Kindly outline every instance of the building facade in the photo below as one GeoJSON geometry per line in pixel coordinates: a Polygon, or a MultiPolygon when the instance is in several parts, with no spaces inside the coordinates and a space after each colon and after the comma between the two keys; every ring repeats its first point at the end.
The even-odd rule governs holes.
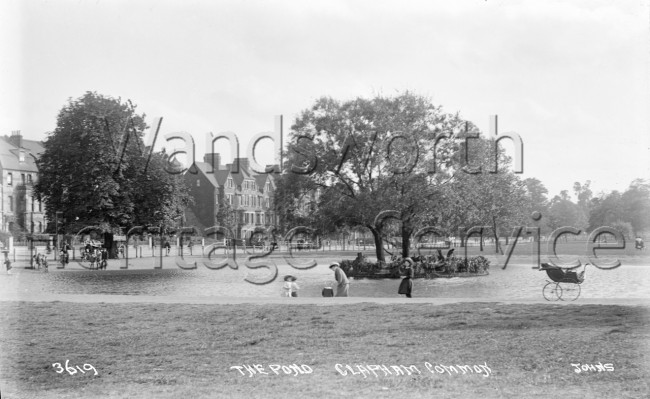
{"type": "Polygon", "coordinates": [[[44,149],[41,142],[24,139],[19,131],[13,131],[11,136],[0,137],[0,172],[2,177],[0,210],[1,214],[1,225],[2,231],[9,232],[15,236],[24,233],[44,233],[46,228],[45,210],[43,204],[33,196],[33,187],[38,179],[38,171],[35,160],[44,149]]]}
{"type": "Polygon", "coordinates": [[[187,218],[187,224],[194,224],[201,230],[217,225],[227,227],[231,229],[236,239],[249,239],[255,230],[267,230],[276,225],[277,221],[273,208],[273,197],[275,186],[272,174],[259,174],[252,171],[247,158],[238,158],[234,164],[221,165],[221,156],[217,153],[209,153],[204,156],[204,162],[197,162],[186,172],[184,176],[190,188],[190,193],[194,199],[194,204],[186,211],[193,216],[187,218]]]}

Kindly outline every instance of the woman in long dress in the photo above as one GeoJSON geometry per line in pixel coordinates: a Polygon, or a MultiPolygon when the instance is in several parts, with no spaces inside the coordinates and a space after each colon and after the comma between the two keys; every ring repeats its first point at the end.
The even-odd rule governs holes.
{"type": "Polygon", "coordinates": [[[414,276],[414,272],[413,265],[414,263],[411,258],[407,258],[403,261],[406,263],[405,276],[401,282],[398,290],[398,294],[404,295],[408,298],[412,298],[412,292],[413,284],[412,279],[414,276]]]}

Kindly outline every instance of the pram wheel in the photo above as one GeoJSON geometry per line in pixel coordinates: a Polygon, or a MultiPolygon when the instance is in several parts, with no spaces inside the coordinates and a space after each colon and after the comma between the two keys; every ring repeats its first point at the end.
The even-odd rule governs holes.
{"type": "Polygon", "coordinates": [[[548,301],[555,301],[559,300],[562,296],[562,287],[558,283],[552,282],[548,282],[543,289],[543,294],[544,298],[548,301]]]}
{"type": "Polygon", "coordinates": [[[581,292],[581,288],[579,284],[565,283],[558,283],[558,286],[560,286],[560,299],[564,301],[574,301],[579,297],[581,292]]]}

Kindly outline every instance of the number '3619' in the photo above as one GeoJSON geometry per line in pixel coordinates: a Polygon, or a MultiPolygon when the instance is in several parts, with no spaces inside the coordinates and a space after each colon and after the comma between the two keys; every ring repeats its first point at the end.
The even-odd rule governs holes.
{"type": "Polygon", "coordinates": [[[60,374],[66,371],[71,375],[77,374],[77,370],[84,374],[88,371],[93,371],[95,376],[99,374],[93,365],[88,364],[84,364],[81,369],[78,365],[74,367],[68,365],[70,360],[66,359],[65,364],[65,368],[59,363],[53,363],[51,367],[54,367],[56,372],[60,374]]]}

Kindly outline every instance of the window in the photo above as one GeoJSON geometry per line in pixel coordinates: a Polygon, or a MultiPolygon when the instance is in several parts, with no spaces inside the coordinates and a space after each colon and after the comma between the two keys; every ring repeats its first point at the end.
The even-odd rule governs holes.
{"type": "Polygon", "coordinates": [[[196,184],[197,187],[200,187],[200,179],[197,179],[196,184]]]}
{"type": "Polygon", "coordinates": [[[270,183],[268,182],[266,183],[266,187],[265,191],[268,192],[270,191],[270,183]]]}
{"type": "Polygon", "coordinates": [[[21,174],[21,183],[24,184],[25,184],[25,174],[23,174],[25,173],[21,174]]]}
{"type": "Polygon", "coordinates": [[[228,178],[227,181],[227,187],[229,188],[233,188],[233,182],[232,178],[228,178]]]}
{"type": "Polygon", "coordinates": [[[34,212],[35,210],[35,208],[34,197],[31,197],[31,211],[34,212]]]}
{"type": "Polygon", "coordinates": [[[14,212],[14,205],[13,196],[9,196],[9,205],[10,211],[14,212]]]}
{"type": "Polygon", "coordinates": [[[29,174],[27,176],[27,183],[30,184],[32,183],[32,176],[33,175],[29,174]]]}
{"type": "Polygon", "coordinates": [[[42,231],[42,222],[38,222],[38,232],[41,233],[42,233],[43,229],[42,231]]]}
{"type": "Polygon", "coordinates": [[[13,178],[12,173],[8,173],[7,178],[7,184],[11,186],[13,183],[13,178]]]}
{"type": "Polygon", "coordinates": [[[42,202],[40,201],[38,201],[38,212],[42,212],[42,202]]]}

